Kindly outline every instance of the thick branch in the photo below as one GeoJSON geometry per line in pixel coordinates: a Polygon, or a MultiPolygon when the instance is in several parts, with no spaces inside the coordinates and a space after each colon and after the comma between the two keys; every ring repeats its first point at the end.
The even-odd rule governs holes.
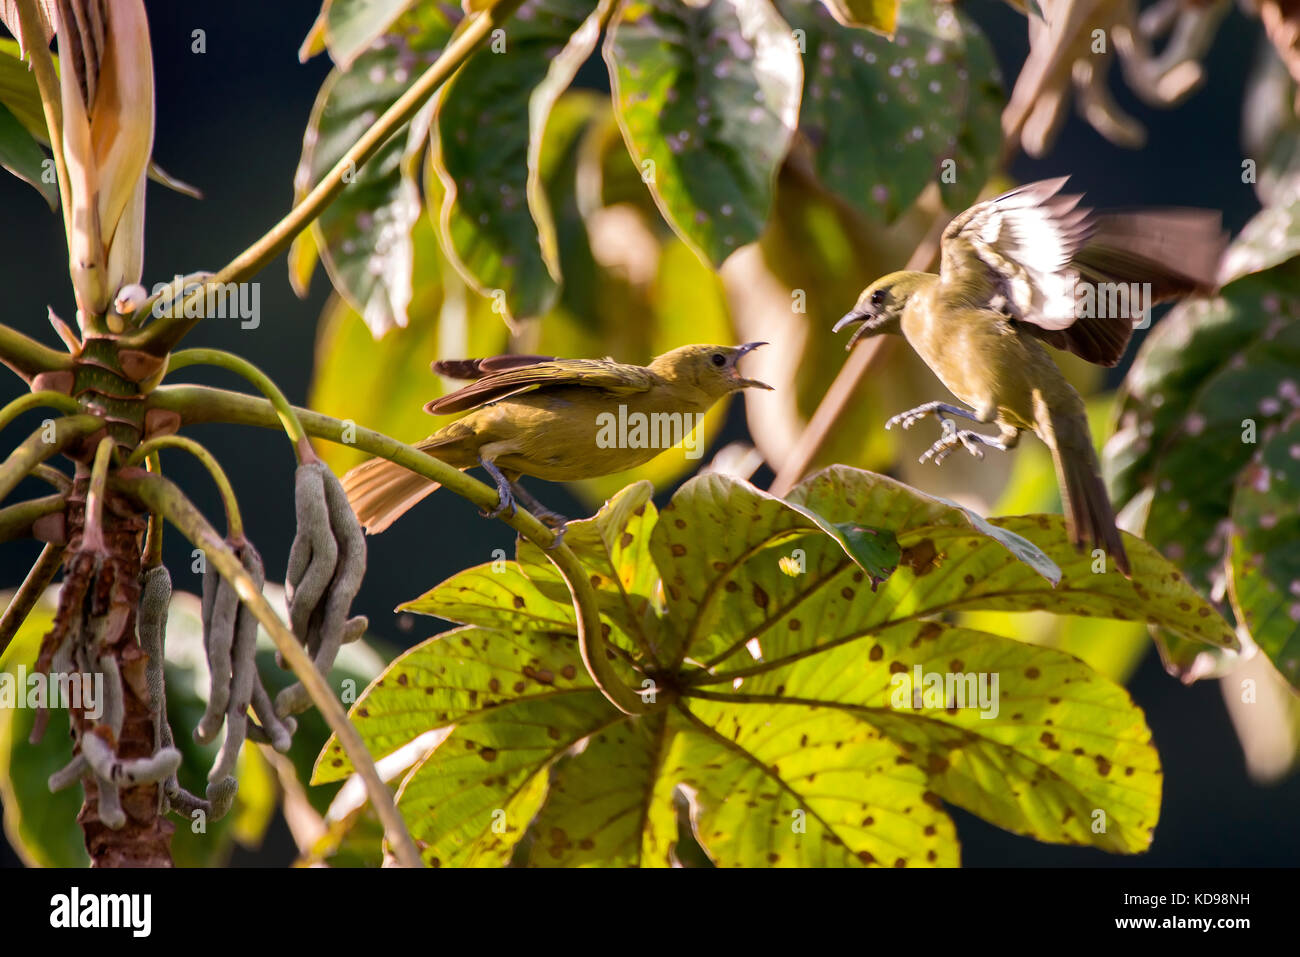
{"type": "Polygon", "coordinates": [[[66,354],[50,348],[8,326],[0,324],[0,362],[7,366],[28,382],[39,373],[70,369],[73,363],[71,357],[66,354]]]}
{"type": "Polygon", "coordinates": [[[170,351],[199,319],[184,317],[207,292],[208,287],[244,281],[262,270],[339,195],[361,166],[414,117],[428,99],[469,57],[496,27],[504,23],[523,0],[500,0],[493,7],[480,13],[448,43],[438,58],[402,96],[374,123],[321,180],[280,222],[194,291],[178,306],[173,308],[171,317],[157,320],[128,342],[128,347],[160,356],[170,351]]]}
{"type": "MultiPolygon", "coordinates": [[[[622,682],[608,657],[596,599],[586,571],[567,546],[555,543],[556,533],[520,507],[501,518],[525,538],[544,549],[569,585],[577,616],[579,645],[584,661],[598,688],[617,708],[631,715],[656,709],[622,682]]],[[[414,448],[380,433],[359,427],[346,427],[340,420],[306,409],[294,408],[305,430],[311,435],[341,444],[351,445],[394,462],[443,485],[447,489],[486,510],[498,505],[497,492],[466,474],[414,448]]],[[[220,422],[275,428],[280,426],[274,408],[265,400],[201,386],[168,386],[157,389],[150,397],[151,405],[180,413],[183,423],[220,422]]]]}
{"type": "Polygon", "coordinates": [[[325,679],[316,668],[307,652],[267,602],[238,557],[176,486],[167,479],[138,470],[122,471],[114,481],[114,485],[149,509],[160,514],[197,547],[203,550],[205,557],[236,590],[240,598],[270,635],[277,649],[307,690],[311,698],[341,743],[361,778],[394,852],[405,867],[421,867],[422,863],[418,852],[394,803],[393,796],[377,772],[372,758],[325,679]]]}

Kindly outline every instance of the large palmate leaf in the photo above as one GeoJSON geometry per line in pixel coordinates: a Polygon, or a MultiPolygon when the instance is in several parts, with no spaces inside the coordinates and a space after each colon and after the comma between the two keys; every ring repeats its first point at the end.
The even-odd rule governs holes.
{"type": "MultiPolygon", "coordinates": [[[[1290,446],[1270,447],[1273,438],[1300,406],[1300,307],[1291,258],[1299,247],[1291,240],[1300,204],[1294,183],[1282,182],[1271,194],[1276,202],[1250,222],[1226,254],[1222,274],[1232,280],[1216,299],[1188,302],[1174,309],[1148,336],[1125,383],[1117,432],[1106,447],[1105,461],[1118,504],[1145,514],[1144,535],[1182,568],[1195,586],[1220,600],[1236,585],[1234,610],[1281,672],[1296,686],[1295,644],[1300,638],[1300,625],[1282,598],[1290,587],[1287,570],[1300,562],[1300,540],[1276,533],[1271,522],[1285,523],[1286,505],[1298,496],[1277,464],[1289,454],[1290,446]],[[1267,569],[1261,581],[1246,583],[1246,570],[1267,569]],[[1251,544],[1267,549],[1267,555],[1251,554],[1251,544]]],[[[1223,667],[1174,635],[1157,635],[1168,670],[1189,679],[1214,673],[1223,667]]]]}
{"type": "MultiPolygon", "coordinates": [[[[421,210],[417,176],[430,116],[428,108],[415,117],[405,134],[391,138],[365,165],[346,174],[344,190],[313,224],[310,242],[315,245],[336,290],[365,320],[375,337],[406,324],[411,297],[414,248],[411,232],[421,210]]],[[[295,178],[295,196],[300,199],[416,80],[420,71],[437,57],[458,22],[458,10],[434,4],[419,4],[401,16],[345,70],[335,67],[321,87],[304,135],[302,155],[295,178]]],[[[290,255],[291,267],[301,282],[304,259],[310,263],[310,252],[300,238],[290,255]]]]}
{"type": "Polygon", "coordinates": [[[778,0],[778,9],[795,30],[803,52],[804,82],[799,124],[818,178],[830,191],[876,222],[891,222],[909,207],[928,183],[943,182],[950,207],[960,209],[976,196],[987,178],[999,143],[1000,86],[992,51],[978,28],[947,5],[914,0],[902,6],[904,16],[892,40],[839,25],[822,5],[801,0],[778,0]],[[863,117],[863,122],[843,122],[846,114],[863,117]]]}
{"type": "Polygon", "coordinates": [[[616,111],[629,149],[666,220],[702,259],[716,267],[743,245],[759,237],[771,209],[773,180],[797,125],[802,77],[799,55],[789,29],[767,0],[715,0],[695,6],[669,0],[625,0],[615,14],[604,45],[616,111]]]}
{"type": "MultiPolygon", "coordinates": [[[[555,224],[543,185],[543,138],[553,105],[594,48],[612,0],[528,0],[504,29],[504,54],[494,45],[472,55],[440,98],[437,114],[438,145],[434,164],[445,189],[439,224],[444,246],[463,275],[481,294],[498,298],[505,317],[525,318],[545,313],[556,297],[560,273],[555,224]]],[[[581,130],[580,121],[566,124],[570,138],[581,130]]],[[[564,144],[552,144],[549,153],[563,152],[564,144]]]]}
{"type": "MultiPolygon", "coordinates": [[[[645,716],[622,715],[593,688],[578,652],[571,596],[541,550],[521,543],[517,560],[463,571],[404,608],[463,623],[400,656],[354,707],[351,717],[372,753],[386,755],[440,727],[452,730],[402,782],[399,803],[428,862],[501,865],[519,844],[532,864],[665,866],[679,859],[674,794],[687,798],[693,835],[714,862],[727,865],[952,865],[959,853],[945,801],[1034,838],[1132,853],[1149,847],[1161,797],[1159,760],[1142,716],[1122,688],[1067,654],[945,622],[959,610],[1013,610],[1149,621],[1201,643],[1232,644],[1231,629],[1164,559],[1138,539],[1128,540],[1135,579],[1094,571],[1091,557],[1074,551],[1058,515],[986,520],[878,475],[838,466],[814,476],[783,502],[736,480],[712,474],[689,481],[657,515],[644,484],[625,489],[592,519],[571,524],[565,539],[590,576],[615,667],[656,706],[645,716]],[[901,551],[898,569],[876,587],[834,530],[849,523],[896,537],[901,551]],[[1060,571],[1056,586],[1017,555],[1047,559],[1060,571]]],[[[313,780],[336,781],[352,769],[336,741],[322,752],[313,780]]]]}

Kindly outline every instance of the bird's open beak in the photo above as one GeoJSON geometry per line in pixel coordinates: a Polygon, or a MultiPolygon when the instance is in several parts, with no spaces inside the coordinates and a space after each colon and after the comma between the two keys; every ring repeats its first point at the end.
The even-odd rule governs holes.
{"type": "MultiPolygon", "coordinates": [[[[736,364],[744,355],[761,346],[767,345],[767,342],[749,342],[738,347],[733,359],[732,370],[738,374],[736,364]]],[[[771,391],[773,387],[759,380],[737,377],[737,383],[740,388],[758,388],[771,391]]]]}
{"type": "Polygon", "coordinates": [[[860,324],[846,344],[846,351],[852,349],[859,339],[876,335],[880,327],[883,323],[879,316],[866,312],[859,311],[855,309],[847,313],[834,325],[832,332],[838,332],[844,327],[854,323],[860,324]]]}
{"type": "Polygon", "coordinates": [[[867,313],[851,310],[838,320],[833,327],[832,332],[837,333],[846,326],[856,322],[864,322],[871,318],[867,313]]]}

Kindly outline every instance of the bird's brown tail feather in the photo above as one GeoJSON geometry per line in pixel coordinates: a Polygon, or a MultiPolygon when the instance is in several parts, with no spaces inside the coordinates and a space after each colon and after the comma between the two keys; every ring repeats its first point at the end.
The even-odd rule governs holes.
{"type": "Polygon", "coordinates": [[[1131,577],[1130,565],[1103,480],[1081,400],[1074,398],[1079,408],[1066,411],[1052,409],[1044,399],[1035,395],[1036,431],[1051,450],[1072,542],[1077,547],[1087,544],[1101,548],[1113,559],[1119,571],[1127,577],[1131,577]]]}
{"type": "Polygon", "coordinates": [[[376,534],[385,530],[413,506],[440,487],[439,483],[433,482],[401,466],[381,458],[374,458],[348,471],[342,478],[342,484],[349,501],[360,523],[368,534],[376,534]]]}

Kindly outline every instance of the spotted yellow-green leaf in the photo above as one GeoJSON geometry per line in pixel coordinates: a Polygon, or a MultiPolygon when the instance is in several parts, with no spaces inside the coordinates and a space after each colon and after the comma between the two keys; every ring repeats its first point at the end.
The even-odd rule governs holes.
{"type": "Polygon", "coordinates": [[[713,860],[723,866],[841,867],[850,865],[907,866],[955,866],[959,861],[954,829],[937,796],[929,790],[924,770],[908,760],[900,746],[876,729],[846,713],[814,707],[755,702],[739,708],[724,698],[717,700],[694,699],[670,716],[680,729],[665,763],[665,773],[681,780],[691,801],[691,816],[697,838],[713,860]]]}
{"type": "Polygon", "coordinates": [[[630,0],[619,5],[607,34],[604,55],[609,68],[616,112],[628,147],[666,220],[702,259],[716,267],[741,246],[758,238],[771,212],[774,175],[786,153],[797,124],[803,71],[790,28],[767,0],[712,0],[695,6],[670,0],[630,0]]]}
{"type": "Polygon", "coordinates": [[[643,719],[625,719],[591,735],[581,752],[565,755],[552,766],[547,800],[533,823],[529,863],[538,866],[667,866],[677,829],[671,806],[672,780],[661,775],[662,765],[674,737],[664,714],[658,712],[643,719]]]}
{"type": "Polygon", "coordinates": [[[500,866],[507,862],[515,844],[535,814],[545,791],[547,767],[580,741],[617,723],[623,716],[595,690],[575,692],[554,700],[524,698],[506,703],[479,719],[464,722],[405,778],[398,793],[398,806],[428,866],[500,866]]]}
{"type": "Polygon", "coordinates": [[[501,560],[462,571],[420,597],[400,605],[397,610],[440,617],[455,622],[508,631],[542,630],[571,632],[575,625],[575,616],[565,588],[561,600],[554,600],[543,593],[515,562],[501,560]]]}
{"type": "MultiPolygon", "coordinates": [[[[446,632],[424,641],[395,659],[369,687],[348,714],[371,753],[377,757],[387,755],[423,734],[488,712],[518,698],[568,698],[592,687],[572,634],[523,630],[508,635],[472,626],[446,632]]],[[[331,738],[318,759],[311,783],[320,784],[343,779],[354,769],[336,739],[331,738]]]]}
{"type": "MultiPolygon", "coordinates": [[[[1169,564],[1140,540],[1129,538],[1133,581],[1073,548],[1061,517],[1042,515],[987,520],[883,477],[840,466],[812,477],[783,502],[735,480],[711,474],[687,482],[657,516],[642,483],[615,496],[596,516],[570,526],[571,547],[598,596],[608,652],[622,681],[644,694],[648,715],[623,716],[595,690],[583,667],[568,612],[538,623],[539,611],[565,608],[570,596],[541,549],[521,545],[517,562],[464,571],[419,600],[435,613],[482,623],[430,640],[397,660],[365,693],[350,715],[373,753],[382,756],[427,740],[437,745],[402,782],[400,806],[429,862],[470,864],[663,865],[679,861],[676,807],[688,804],[692,846],[719,865],[953,865],[960,855],[945,803],[968,809],[998,826],[1048,842],[1085,844],[1119,854],[1147,849],[1160,804],[1160,765],[1144,719],[1122,688],[1066,653],[951,623],[961,613],[1029,611],[1154,624],[1210,646],[1234,643],[1231,629],[1169,564]],[[874,589],[837,532],[849,522],[888,531],[899,543],[899,567],[874,589]],[[1056,586],[1008,548],[1020,541],[1060,570],[1056,586]],[[453,731],[439,744],[429,734],[450,725],[453,731]]],[[[335,780],[351,767],[333,741],[316,766],[316,781],[335,780]]]]}
{"type": "MultiPolygon", "coordinates": [[[[563,540],[590,572],[589,580],[596,593],[601,611],[617,628],[610,636],[632,654],[653,657],[659,653],[661,604],[656,595],[658,575],[649,553],[651,533],[659,516],[651,499],[653,487],[644,481],[629,486],[603,505],[593,518],[569,521],[563,540]]],[[[570,589],[543,550],[521,538],[518,548],[519,566],[539,590],[555,603],[569,604],[570,589]]]]}
{"type": "MultiPolygon", "coordinates": [[[[870,632],[826,652],[746,677],[737,694],[767,700],[831,702],[882,732],[905,752],[907,762],[926,772],[930,786],[940,797],[1008,830],[1053,843],[1090,844],[1119,854],[1146,851],[1160,807],[1162,769],[1143,716],[1125,690],[1068,654],[981,632],[930,621],[906,620],[870,632]]],[[[727,684],[715,687],[719,702],[727,702],[727,684]]]]}

